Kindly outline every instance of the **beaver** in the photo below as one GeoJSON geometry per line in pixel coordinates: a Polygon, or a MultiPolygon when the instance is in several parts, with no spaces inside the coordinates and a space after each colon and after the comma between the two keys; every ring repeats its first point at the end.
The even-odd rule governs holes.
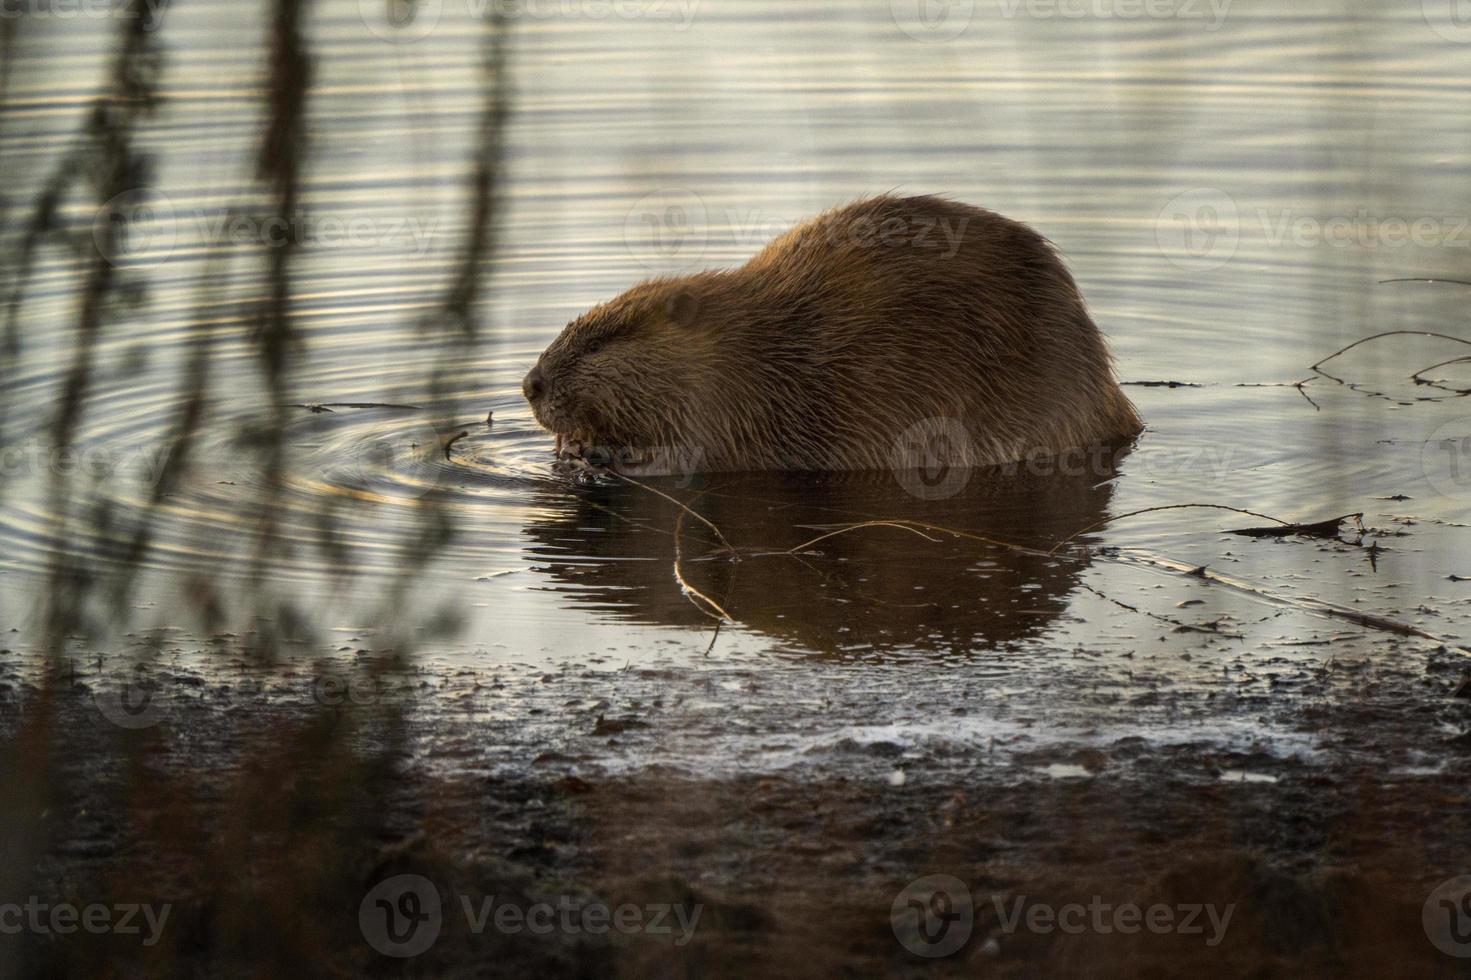
{"type": "Polygon", "coordinates": [[[1001,464],[1122,440],[1141,431],[1141,420],[1114,377],[1111,356],[1072,278],[1049,241],[1027,226],[996,213],[944,198],[885,195],[830,210],[782,234],[741,267],[647,280],[574,319],[544,351],[522,385],[537,421],[556,435],[557,453],[626,472],[671,473],[774,470],[849,471],[932,465],[930,457],[913,455],[911,443],[943,438],[942,463],[960,468],[1001,464]]]}

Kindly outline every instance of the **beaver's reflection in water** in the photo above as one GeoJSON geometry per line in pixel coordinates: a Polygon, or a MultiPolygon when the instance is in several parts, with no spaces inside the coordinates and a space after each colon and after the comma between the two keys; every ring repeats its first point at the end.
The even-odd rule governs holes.
{"type": "Polygon", "coordinates": [[[908,651],[956,654],[989,649],[1044,632],[1064,612],[1088,562],[1074,551],[1051,558],[1044,554],[1055,542],[1107,518],[1116,465],[1124,449],[1092,456],[1088,466],[1039,466],[967,472],[961,486],[917,484],[906,474],[719,474],[690,481],[650,480],[592,485],[546,484],[537,494],[544,517],[526,527],[538,568],[570,602],[627,622],[708,629],[716,623],[704,601],[684,595],[673,574],[677,525],[682,573],[692,587],[718,604],[742,627],[773,637],[782,649],[832,655],[869,655],[908,651]],[[734,561],[711,529],[651,490],[655,489],[683,502],[719,528],[741,559],[734,561]],[[873,526],[835,535],[788,553],[827,532],[861,521],[909,521],[909,527],[873,526]],[[915,525],[949,528],[1018,546],[1004,547],[915,525]]]}

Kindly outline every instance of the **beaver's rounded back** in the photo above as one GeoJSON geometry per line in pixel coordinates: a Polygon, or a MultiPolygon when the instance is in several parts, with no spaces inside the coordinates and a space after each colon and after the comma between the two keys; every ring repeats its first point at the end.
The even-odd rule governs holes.
{"type": "Polygon", "coordinates": [[[647,472],[879,469],[926,463],[912,448],[940,436],[949,465],[1000,464],[1103,443],[1138,433],[1141,421],[1114,378],[1111,357],[1071,277],[1048,242],[1029,227],[980,208],[933,197],[878,197],[830,211],[781,235],[740,268],[646,281],[573,321],[542,355],[524,385],[538,421],[557,434],[560,449],[647,472]]]}

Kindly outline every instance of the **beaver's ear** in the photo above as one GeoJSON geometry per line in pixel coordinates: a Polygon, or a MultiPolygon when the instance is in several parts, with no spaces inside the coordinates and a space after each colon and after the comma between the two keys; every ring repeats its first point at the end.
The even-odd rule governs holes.
{"type": "Polygon", "coordinates": [[[693,327],[698,320],[700,308],[699,298],[692,292],[687,290],[680,290],[669,297],[666,302],[665,309],[666,315],[671,322],[677,326],[684,328],[693,327]]]}

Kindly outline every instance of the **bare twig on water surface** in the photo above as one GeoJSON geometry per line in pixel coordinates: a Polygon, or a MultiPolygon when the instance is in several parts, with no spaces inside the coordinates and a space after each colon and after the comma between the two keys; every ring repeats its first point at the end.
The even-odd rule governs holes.
{"type": "MultiPolygon", "coordinates": [[[[824,537],[874,527],[897,526],[923,530],[975,541],[1027,556],[1065,561],[1107,560],[1150,568],[1191,577],[1275,604],[1397,635],[1415,637],[1469,653],[1470,649],[1410,624],[1317,599],[1287,596],[1211,570],[1208,566],[1191,565],[1161,556],[1135,551],[1085,555],[1056,553],[1061,546],[1094,528],[1078,532],[1047,551],[1007,542],[962,530],[928,523],[901,519],[858,522],[830,533],[824,537]]],[[[1122,607],[1191,631],[1213,633],[1230,638],[1237,638],[1237,634],[1225,632],[1216,625],[1192,625],[1136,608],[1090,588],[1095,594],[1122,607]]],[[[1220,505],[1184,504],[1150,508],[1135,513],[1195,507],[1217,509],[1264,518],[1282,526],[1285,533],[1294,533],[1289,529],[1314,526],[1297,524],[1243,509],[1220,505]]],[[[727,622],[736,622],[723,608],[689,585],[682,575],[679,537],[676,532],[676,578],[691,597],[698,597],[720,612],[727,622]]],[[[798,550],[812,542],[794,549],[765,553],[801,559],[798,550]]],[[[685,507],[685,512],[700,516],[685,507]]],[[[713,618],[719,617],[701,609],[713,618]]]]}
{"type": "Polygon", "coordinates": [[[1120,386],[1127,386],[1176,389],[1181,388],[1201,388],[1206,386],[1202,384],[1171,380],[1156,380],[1154,381],[1128,381],[1120,382],[1120,386]]]}
{"type": "Polygon", "coordinates": [[[1085,583],[1079,583],[1081,588],[1097,596],[1126,610],[1172,625],[1178,632],[1200,632],[1235,639],[1245,639],[1244,634],[1228,632],[1221,629],[1219,622],[1203,624],[1189,624],[1175,618],[1141,609],[1113,597],[1085,583]]]}
{"type": "Polygon", "coordinates": [[[1416,336],[1447,340],[1465,345],[1471,346],[1471,340],[1437,332],[1396,330],[1383,332],[1363,338],[1343,347],[1312,365],[1309,370],[1317,371],[1324,364],[1362,345],[1378,339],[1393,336],[1416,336]]]}
{"type": "Polygon", "coordinates": [[[1471,281],[1455,279],[1431,278],[1422,278],[1399,278],[1382,280],[1378,284],[1406,283],[1432,283],[1451,284],[1471,286],[1471,281]]]}
{"type": "Polygon", "coordinates": [[[1117,521],[1149,513],[1182,509],[1214,509],[1227,511],[1272,521],[1286,528],[1297,526],[1290,522],[1266,514],[1224,505],[1197,503],[1186,503],[1146,508],[1107,518],[1082,529],[1057,542],[1047,554],[1054,555],[1063,547],[1077,538],[1092,531],[1099,529],[1117,521]]]}
{"type": "Polygon", "coordinates": [[[1346,521],[1352,520],[1357,522],[1361,534],[1365,529],[1363,523],[1363,512],[1345,515],[1320,522],[1293,524],[1279,526],[1232,529],[1225,533],[1254,537],[1274,537],[1297,536],[1336,538],[1340,525],[1346,521]]]}
{"type": "Polygon", "coordinates": [[[1464,356],[1446,360],[1422,369],[1410,376],[1418,384],[1437,388],[1460,395],[1471,394],[1471,389],[1464,389],[1449,387],[1444,383],[1427,379],[1422,377],[1427,372],[1454,364],[1471,362],[1471,356],[1464,356]]]}
{"type": "Polygon", "coordinates": [[[739,555],[716,525],[676,498],[653,487],[610,469],[606,473],[656,495],[675,505],[685,513],[693,517],[705,525],[713,532],[724,547],[732,554],[733,560],[739,561],[739,555]]]}
{"type": "Polygon", "coordinates": [[[419,406],[385,403],[307,403],[303,404],[289,403],[283,407],[303,409],[315,413],[329,413],[338,408],[365,409],[387,409],[405,411],[417,411],[422,410],[419,406]]]}
{"type": "MultiPolygon", "coordinates": [[[[1471,346],[1471,340],[1437,332],[1397,330],[1383,332],[1359,339],[1320,359],[1308,368],[1314,373],[1311,377],[1291,383],[1254,384],[1242,383],[1235,387],[1293,387],[1318,411],[1322,407],[1307,394],[1306,386],[1319,378],[1325,378],[1365,394],[1386,399],[1400,400],[1389,394],[1370,390],[1328,372],[1321,366],[1358,347],[1375,340],[1393,336],[1415,336],[1446,340],[1471,346]]],[[[1471,394],[1471,390],[1449,388],[1421,377],[1425,372],[1452,363],[1456,363],[1466,358],[1455,358],[1420,370],[1411,376],[1416,383],[1442,389],[1452,396],[1459,397],[1471,394]]],[[[1460,283],[1460,280],[1422,280],[1396,279],[1383,282],[1441,282],[1460,283]]],[[[1437,401],[1443,398],[1421,398],[1422,401],[1437,401]]]]}
{"type": "Polygon", "coordinates": [[[443,448],[444,455],[446,460],[452,462],[451,449],[455,442],[470,435],[467,429],[453,436],[444,443],[443,448]]]}
{"type": "Polygon", "coordinates": [[[871,521],[850,525],[828,532],[787,550],[784,554],[797,554],[824,540],[854,531],[871,527],[893,527],[908,531],[933,543],[939,543],[938,539],[933,538],[905,522],[891,521],[871,521]]]}
{"type": "MultiPolygon", "coordinates": [[[[710,609],[701,608],[696,601],[695,605],[702,613],[720,622],[735,623],[733,618],[722,605],[691,584],[683,574],[682,565],[682,531],[686,515],[694,513],[689,507],[684,507],[676,522],[674,534],[675,553],[673,569],[674,576],[683,594],[693,602],[697,599],[706,604],[710,609]]],[[[714,642],[712,638],[711,648],[714,642]]]]}
{"type": "Polygon", "coordinates": [[[1212,570],[1203,566],[1194,566],[1161,556],[1139,552],[1127,553],[1121,552],[1110,557],[1114,560],[1187,575],[1280,605],[1298,609],[1384,632],[1424,639],[1461,652],[1471,653],[1471,649],[1407,623],[1318,599],[1289,597],[1280,595],[1250,583],[1212,570]]]}

